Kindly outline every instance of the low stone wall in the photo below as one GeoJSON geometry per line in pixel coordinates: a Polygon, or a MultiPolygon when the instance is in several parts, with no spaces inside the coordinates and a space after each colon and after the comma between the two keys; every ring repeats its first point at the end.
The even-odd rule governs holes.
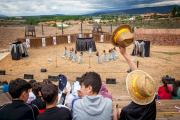
{"type": "Polygon", "coordinates": [[[135,27],[134,32],[135,36],[135,40],[139,40],[150,41],[152,45],[159,45],[174,46],[179,46],[180,44],[180,29],[136,29],[135,27]]]}

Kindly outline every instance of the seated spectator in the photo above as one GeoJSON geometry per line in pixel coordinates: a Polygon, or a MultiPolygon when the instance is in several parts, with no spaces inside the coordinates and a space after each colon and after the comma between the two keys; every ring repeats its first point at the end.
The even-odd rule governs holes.
{"type": "Polygon", "coordinates": [[[112,94],[108,92],[106,85],[102,82],[102,85],[100,90],[99,93],[101,95],[105,98],[110,98],[112,101],[112,94]]]}
{"type": "Polygon", "coordinates": [[[104,98],[103,96],[98,94],[101,87],[102,83],[100,75],[94,72],[88,72],[83,75],[82,76],[79,80],[81,87],[80,91],[82,94],[82,99],[77,100],[74,102],[73,109],[73,120],[112,120],[113,116],[113,107],[112,100],[111,100],[108,98],[104,98]]]}
{"type": "Polygon", "coordinates": [[[79,81],[75,81],[73,84],[72,88],[73,88],[72,92],[74,95],[75,96],[73,100],[72,101],[72,106],[71,113],[73,117],[73,106],[75,101],[79,99],[82,99],[82,93],[80,91],[81,87],[79,83],[79,81]]]}
{"type": "Polygon", "coordinates": [[[129,74],[126,79],[126,84],[127,90],[132,100],[132,102],[127,106],[123,108],[118,110],[116,106],[115,105],[114,110],[113,112],[114,116],[113,120],[154,120],[156,119],[156,103],[154,97],[155,99],[156,86],[155,82],[150,75],[147,74],[147,73],[137,69],[136,65],[134,63],[126,52],[126,48],[122,48],[121,45],[119,48],[121,53],[126,60],[130,67],[133,71],[130,73],[129,74]]]}
{"type": "Polygon", "coordinates": [[[37,120],[72,120],[72,118],[70,112],[67,108],[62,107],[60,108],[56,106],[56,104],[58,100],[58,87],[56,85],[52,84],[48,84],[44,86],[43,86],[41,91],[42,95],[43,102],[44,100],[46,104],[46,110],[42,113],[37,116],[37,120]]]}
{"type": "Polygon", "coordinates": [[[7,81],[2,81],[0,84],[0,93],[4,93],[9,91],[8,90],[9,86],[7,81]]]}
{"type": "Polygon", "coordinates": [[[5,105],[1,106],[0,107],[0,120],[35,120],[36,116],[39,114],[38,109],[35,105],[30,105],[26,103],[27,100],[29,96],[29,90],[31,87],[29,83],[22,79],[18,78],[16,79],[11,81],[9,85],[9,93],[13,99],[12,103],[9,103],[5,105]]]}
{"type": "Polygon", "coordinates": [[[40,113],[44,112],[44,111],[46,108],[46,104],[43,100],[42,102],[41,95],[41,89],[44,85],[44,83],[42,82],[37,82],[33,84],[32,91],[36,97],[37,98],[30,102],[33,104],[37,106],[39,110],[40,113]]]}
{"type": "Polygon", "coordinates": [[[36,97],[32,91],[33,83],[37,82],[35,81],[37,80],[31,80],[28,82],[31,86],[31,88],[29,93],[29,97],[26,103],[29,103],[30,104],[32,100],[36,99],[36,97]]]}
{"type": "Polygon", "coordinates": [[[174,85],[171,87],[171,94],[170,98],[173,99],[180,99],[180,92],[179,81],[176,81],[172,84],[174,85]]]}
{"type": "MultiPolygon", "coordinates": [[[[72,108],[72,101],[74,98],[72,94],[71,93],[71,87],[69,82],[68,81],[66,85],[67,93],[64,98],[65,98],[64,104],[62,104],[69,108],[70,112],[72,108]]],[[[62,92],[59,96],[59,100],[61,100],[62,99],[62,94],[63,96],[62,92]],[[61,98],[61,99],[60,99],[60,98],[61,98]]],[[[57,102],[59,103],[60,101],[57,102]]]]}
{"type": "Polygon", "coordinates": [[[162,82],[163,86],[159,87],[158,90],[158,99],[170,99],[171,91],[171,87],[167,85],[167,80],[163,79],[162,78],[162,82]]]}
{"type": "Polygon", "coordinates": [[[43,82],[45,85],[50,84],[52,84],[52,81],[49,79],[44,79],[43,82]]]}

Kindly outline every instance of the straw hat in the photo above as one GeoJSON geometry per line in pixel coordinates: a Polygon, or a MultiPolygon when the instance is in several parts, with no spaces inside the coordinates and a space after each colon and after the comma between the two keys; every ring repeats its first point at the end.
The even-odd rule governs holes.
{"type": "Polygon", "coordinates": [[[136,70],[128,74],[128,75],[126,79],[126,86],[129,94],[132,100],[136,103],[142,105],[146,105],[150,103],[154,100],[156,91],[156,86],[155,82],[150,75],[149,75],[145,72],[140,70],[136,70]]]}
{"type": "Polygon", "coordinates": [[[122,25],[120,26],[114,31],[112,36],[111,38],[111,42],[114,46],[119,47],[119,46],[124,47],[126,47],[133,43],[134,39],[134,36],[131,32],[131,27],[128,25],[122,25]]]}

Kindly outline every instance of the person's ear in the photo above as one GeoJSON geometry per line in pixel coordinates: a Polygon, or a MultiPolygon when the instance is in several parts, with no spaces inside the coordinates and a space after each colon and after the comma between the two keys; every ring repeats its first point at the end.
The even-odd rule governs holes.
{"type": "Polygon", "coordinates": [[[58,101],[58,94],[55,100],[58,101]]]}
{"type": "Polygon", "coordinates": [[[27,91],[23,91],[22,93],[22,97],[25,97],[27,93],[25,92],[27,91]]]}
{"type": "Polygon", "coordinates": [[[88,93],[91,93],[92,91],[92,86],[89,85],[88,88],[88,93]]]}
{"type": "Polygon", "coordinates": [[[38,91],[39,96],[43,96],[41,94],[41,91],[38,91]]]}

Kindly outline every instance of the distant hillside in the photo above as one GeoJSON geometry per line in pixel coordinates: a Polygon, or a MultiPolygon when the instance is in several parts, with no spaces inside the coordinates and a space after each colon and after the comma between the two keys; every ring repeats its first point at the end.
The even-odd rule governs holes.
{"type": "Polygon", "coordinates": [[[91,14],[89,15],[103,15],[101,14],[110,15],[118,15],[133,14],[141,14],[156,13],[154,12],[158,13],[162,13],[160,14],[167,13],[171,13],[172,10],[174,6],[178,7],[178,5],[171,5],[169,6],[152,7],[147,7],[143,8],[131,9],[127,10],[115,11],[111,12],[113,11],[109,12],[107,10],[105,14],[105,12],[99,12],[91,14]]]}
{"type": "Polygon", "coordinates": [[[8,17],[2,14],[0,14],[0,15],[1,18],[8,17]]]}

